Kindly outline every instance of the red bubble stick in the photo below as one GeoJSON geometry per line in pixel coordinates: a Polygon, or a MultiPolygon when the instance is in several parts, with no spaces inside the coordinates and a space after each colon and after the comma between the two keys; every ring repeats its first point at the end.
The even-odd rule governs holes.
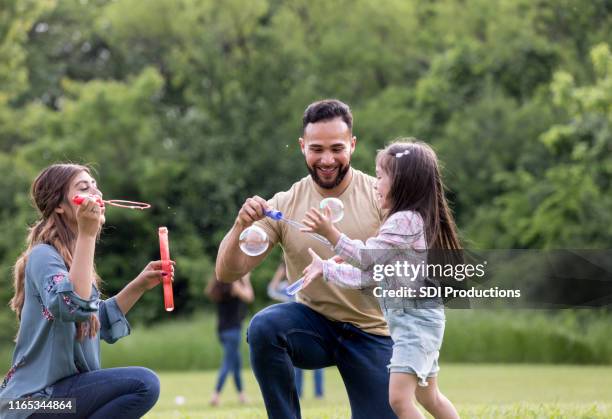
{"type": "Polygon", "coordinates": [[[88,195],[75,195],[72,199],[73,203],[77,205],[81,205],[87,196],[95,200],[98,205],[102,207],[106,204],[117,207],[132,209],[137,209],[142,210],[150,208],[151,206],[150,204],[141,202],[134,201],[120,200],[112,199],[114,200],[102,200],[101,196],[95,195],[90,194],[88,195]]]}
{"type": "Polygon", "coordinates": [[[168,239],[168,229],[165,227],[159,227],[159,236],[160,250],[162,265],[162,270],[167,274],[163,278],[163,289],[165,310],[169,312],[174,310],[172,279],[172,270],[170,261],[170,257],[168,239]]]}

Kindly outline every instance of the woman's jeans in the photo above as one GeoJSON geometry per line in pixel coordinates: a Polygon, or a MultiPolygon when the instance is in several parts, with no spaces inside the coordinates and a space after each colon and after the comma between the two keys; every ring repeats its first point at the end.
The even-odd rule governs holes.
{"type": "Polygon", "coordinates": [[[219,393],[221,391],[228,373],[232,372],[237,390],[241,393],[243,389],[241,377],[241,359],[240,352],[241,330],[239,327],[220,331],[219,337],[224,349],[224,357],[220,370],[215,390],[219,393]]]}
{"type": "MultiPolygon", "coordinates": [[[[313,370],[314,381],[314,385],[315,397],[319,398],[323,397],[323,368],[313,370]]],[[[299,397],[301,398],[303,394],[303,370],[296,367],[295,370],[295,379],[297,392],[299,397]]]]}
{"type": "Polygon", "coordinates": [[[140,367],[123,367],[97,370],[74,375],[63,379],[54,384],[52,398],[71,398],[76,399],[76,414],[34,414],[29,418],[43,418],[74,419],[78,418],[101,419],[129,419],[140,418],[154,406],[158,399],[160,391],[160,384],[157,375],[149,369],[140,367]]]}

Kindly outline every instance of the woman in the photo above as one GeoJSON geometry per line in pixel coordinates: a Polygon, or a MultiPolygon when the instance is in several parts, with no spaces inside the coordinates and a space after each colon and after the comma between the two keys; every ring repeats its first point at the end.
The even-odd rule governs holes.
{"type": "Polygon", "coordinates": [[[133,418],[142,416],[153,407],[159,397],[159,380],[151,370],[139,367],[100,369],[100,337],[111,344],[131,332],[125,315],[145,292],[158,285],[165,274],[161,269],[161,261],[150,262],[139,275],[115,296],[101,301],[98,287],[100,280],[95,270],[94,257],[96,242],[105,220],[105,209],[89,197],[79,206],[74,204],[71,199],[78,194],[102,196],[87,167],[73,164],[57,164],[44,169],[34,181],[30,192],[41,217],[30,230],[25,251],[18,259],[14,268],[14,296],[11,301],[11,307],[16,313],[20,324],[13,356],[13,365],[0,385],[0,417],[22,418],[53,417],[53,414],[16,409],[14,404],[7,401],[22,398],[47,401],[63,398],[75,399],[73,406],[77,418],[133,418]]]}
{"type": "Polygon", "coordinates": [[[206,293],[212,301],[216,303],[217,307],[218,321],[217,328],[219,339],[224,349],[224,356],[214,393],[210,401],[211,406],[218,406],[221,391],[228,373],[233,373],[234,380],[239,396],[240,403],[246,403],[247,399],[244,393],[241,378],[241,358],[240,354],[241,330],[242,322],[246,315],[246,305],[254,300],[254,293],[250,281],[250,273],[242,278],[230,284],[219,282],[213,278],[207,283],[206,293]]]}

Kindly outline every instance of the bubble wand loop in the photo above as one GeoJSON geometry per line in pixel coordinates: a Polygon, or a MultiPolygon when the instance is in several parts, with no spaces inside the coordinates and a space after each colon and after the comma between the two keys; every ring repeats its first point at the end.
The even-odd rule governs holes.
{"type": "MultiPolygon", "coordinates": [[[[113,200],[102,200],[101,196],[95,195],[89,195],[90,198],[94,199],[99,206],[104,207],[106,203],[107,205],[121,208],[142,210],[150,208],[151,206],[150,204],[141,202],[134,201],[111,199],[113,200]]],[[[88,196],[86,195],[77,195],[72,198],[72,202],[77,205],[81,205],[88,196]]]]}
{"type": "Polygon", "coordinates": [[[159,227],[158,234],[159,234],[160,252],[162,264],[162,269],[166,274],[163,278],[163,290],[165,310],[169,312],[174,310],[172,279],[172,270],[170,261],[170,257],[168,241],[168,229],[165,227],[159,227]]]}

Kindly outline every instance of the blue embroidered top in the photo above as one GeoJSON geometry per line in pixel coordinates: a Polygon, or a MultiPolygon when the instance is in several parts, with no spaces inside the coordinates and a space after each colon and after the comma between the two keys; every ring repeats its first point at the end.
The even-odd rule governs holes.
{"type": "Polygon", "coordinates": [[[11,368],[0,385],[0,417],[22,418],[33,412],[8,412],[7,400],[28,396],[38,399],[50,398],[54,383],[66,377],[79,373],[100,369],[100,337],[111,344],[130,333],[130,326],[117,304],[115,297],[105,300],[100,300],[98,291],[94,285],[90,299],[80,298],[75,292],[63,259],[54,247],[46,244],[39,244],[32,248],[27,261],[25,273],[25,299],[21,315],[21,320],[11,368]],[[87,336],[81,340],[76,339],[76,323],[88,321],[91,314],[96,314],[100,322],[100,331],[92,340],[87,336]]]}

